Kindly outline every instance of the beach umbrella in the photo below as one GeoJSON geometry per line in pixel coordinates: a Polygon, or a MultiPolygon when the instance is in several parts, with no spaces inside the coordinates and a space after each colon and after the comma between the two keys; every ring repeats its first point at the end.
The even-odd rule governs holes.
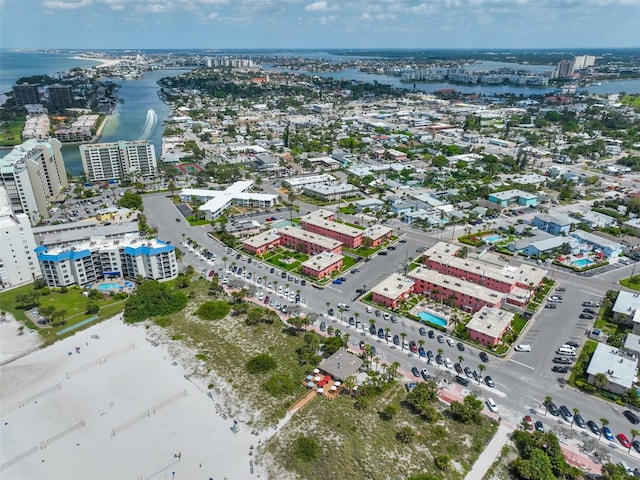
{"type": "Polygon", "coordinates": [[[322,388],[318,388],[317,391],[319,393],[324,393],[324,389],[322,388]]]}
{"type": "Polygon", "coordinates": [[[332,391],[336,391],[337,389],[337,388],[335,385],[331,387],[330,390],[332,391]]]}
{"type": "Polygon", "coordinates": [[[311,379],[312,381],[313,376],[311,375],[307,375],[306,379],[310,381],[311,379]]]}
{"type": "Polygon", "coordinates": [[[315,374],[317,374],[321,371],[317,368],[313,370],[314,375],[315,374]]]}
{"type": "Polygon", "coordinates": [[[313,388],[314,387],[314,383],[312,382],[308,382],[307,385],[309,388],[313,388]]]}
{"type": "Polygon", "coordinates": [[[340,381],[336,381],[335,384],[336,386],[340,386],[341,384],[341,382],[340,381]]]}
{"type": "Polygon", "coordinates": [[[318,376],[316,376],[315,379],[316,382],[318,382],[322,380],[322,377],[318,376]]]}

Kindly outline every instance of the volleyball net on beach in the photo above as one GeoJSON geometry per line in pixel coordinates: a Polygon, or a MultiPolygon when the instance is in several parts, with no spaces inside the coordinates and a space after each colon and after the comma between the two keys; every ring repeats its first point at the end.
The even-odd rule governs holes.
{"type": "Polygon", "coordinates": [[[79,422],[53,436],[41,442],[37,445],[18,455],[12,459],[0,465],[0,472],[14,465],[25,458],[41,449],[47,448],[52,443],[87,425],[84,420],[79,422]]]}
{"type": "Polygon", "coordinates": [[[188,391],[184,390],[156,404],[152,407],[142,412],[129,420],[118,426],[112,429],[111,438],[115,437],[117,434],[156,413],[161,409],[172,403],[182,397],[186,397],[188,391]]]}
{"type": "Polygon", "coordinates": [[[92,361],[82,366],[70,371],[66,373],[66,378],[69,379],[74,376],[85,371],[90,369],[98,365],[103,364],[123,354],[136,349],[135,343],[132,343],[116,351],[92,361]]]}

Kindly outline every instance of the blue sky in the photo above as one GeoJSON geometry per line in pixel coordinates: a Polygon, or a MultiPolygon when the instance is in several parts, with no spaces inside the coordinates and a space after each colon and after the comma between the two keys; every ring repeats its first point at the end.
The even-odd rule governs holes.
{"type": "Polygon", "coordinates": [[[521,48],[640,47],[640,0],[0,0],[0,48],[75,48],[79,49],[134,48],[521,48]]]}

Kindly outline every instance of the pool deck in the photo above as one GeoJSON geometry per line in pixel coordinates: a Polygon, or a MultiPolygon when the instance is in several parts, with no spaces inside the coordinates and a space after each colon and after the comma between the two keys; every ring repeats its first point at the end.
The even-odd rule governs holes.
{"type": "Polygon", "coordinates": [[[453,312],[447,306],[443,305],[435,305],[426,301],[422,301],[412,308],[409,313],[419,318],[419,313],[423,312],[427,312],[435,316],[443,319],[447,321],[447,326],[444,328],[448,328],[450,324],[450,319],[453,312]]]}

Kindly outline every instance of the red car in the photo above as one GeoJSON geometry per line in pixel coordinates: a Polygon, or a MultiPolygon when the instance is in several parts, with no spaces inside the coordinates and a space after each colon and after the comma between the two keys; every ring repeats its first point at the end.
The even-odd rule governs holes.
{"type": "Polygon", "coordinates": [[[616,437],[622,446],[623,446],[628,449],[631,447],[631,443],[628,439],[625,434],[621,433],[619,433],[616,437]]]}
{"type": "Polygon", "coordinates": [[[269,300],[269,296],[265,296],[263,303],[266,304],[268,304],[270,299],[269,300]]]}
{"type": "Polygon", "coordinates": [[[364,350],[365,346],[365,342],[361,340],[359,343],[359,346],[361,350],[364,350]]]}
{"type": "Polygon", "coordinates": [[[525,416],[523,420],[526,425],[526,429],[528,430],[532,430],[533,428],[533,422],[531,416],[527,415],[528,416],[525,416]]]}
{"type": "Polygon", "coordinates": [[[416,353],[418,351],[418,347],[414,341],[411,341],[409,344],[410,351],[413,353],[416,353]]]}

